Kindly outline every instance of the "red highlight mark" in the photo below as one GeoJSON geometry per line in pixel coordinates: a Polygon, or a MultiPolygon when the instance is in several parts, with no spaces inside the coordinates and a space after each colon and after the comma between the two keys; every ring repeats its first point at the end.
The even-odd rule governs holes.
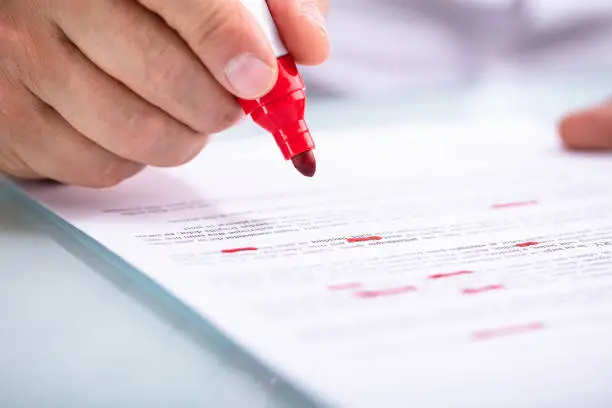
{"type": "Polygon", "coordinates": [[[362,287],[362,283],[346,283],[344,284],[340,284],[332,285],[328,286],[328,289],[334,291],[340,291],[345,290],[358,289],[362,287]]]}
{"type": "Polygon", "coordinates": [[[402,294],[409,293],[417,291],[417,288],[413,286],[402,286],[404,287],[393,288],[380,290],[362,291],[356,292],[356,296],[360,298],[373,298],[390,296],[402,294]]]}
{"type": "Polygon", "coordinates": [[[530,241],[531,242],[527,242],[516,244],[517,247],[525,248],[528,247],[535,246],[539,244],[538,242],[530,241]]]}
{"type": "Polygon", "coordinates": [[[463,288],[462,293],[467,295],[478,294],[493,291],[506,289],[503,285],[490,285],[484,287],[478,288],[474,288],[464,289],[463,288]]]}
{"type": "Polygon", "coordinates": [[[246,248],[241,248],[227,249],[220,251],[223,253],[229,254],[242,252],[253,251],[257,251],[258,249],[259,248],[251,247],[244,247],[246,248]]]}
{"type": "Polygon", "coordinates": [[[487,330],[483,330],[474,332],[472,336],[474,340],[481,341],[488,340],[499,337],[510,335],[518,334],[540,330],[544,329],[544,324],[541,322],[534,322],[527,324],[522,325],[510,326],[487,330]]]}
{"type": "Polygon", "coordinates": [[[378,236],[369,236],[367,237],[360,237],[348,238],[347,241],[349,243],[354,243],[370,241],[378,241],[383,239],[382,237],[378,236]]]}
{"type": "Polygon", "coordinates": [[[459,271],[455,272],[447,273],[436,274],[429,276],[429,279],[440,279],[453,277],[470,274],[474,273],[473,271],[469,271],[465,270],[466,271],[459,271]]]}
{"type": "Polygon", "coordinates": [[[503,203],[495,204],[491,207],[494,209],[503,209],[520,207],[531,206],[539,204],[540,203],[536,200],[533,200],[529,201],[517,202],[503,203]]]}

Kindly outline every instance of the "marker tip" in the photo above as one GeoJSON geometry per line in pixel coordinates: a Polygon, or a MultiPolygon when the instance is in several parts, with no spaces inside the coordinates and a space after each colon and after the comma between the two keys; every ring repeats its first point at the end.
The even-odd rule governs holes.
{"type": "Polygon", "coordinates": [[[306,151],[292,158],[292,162],[295,168],[303,175],[307,177],[313,177],[316,171],[316,161],[313,151],[306,151]]]}

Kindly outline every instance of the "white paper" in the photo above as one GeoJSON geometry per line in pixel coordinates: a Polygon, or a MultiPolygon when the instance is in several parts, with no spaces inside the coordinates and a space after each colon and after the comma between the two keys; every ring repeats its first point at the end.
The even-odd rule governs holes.
{"type": "Polygon", "coordinates": [[[359,130],[317,132],[318,174],[312,179],[304,178],[283,162],[269,137],[229,141],[217,140],[196,161],[177,169],[150,169],[114,189],[99,191],[70,187],[29,184],[23,186],[33,197],[148,275],[290,381],[340,407],[518,407],[606,406],[612,399],[609,383],[612,370],[612,156],[566,154],[559,145],[552,128],[514,119],[509,121],[385,127],[359,130]]]}

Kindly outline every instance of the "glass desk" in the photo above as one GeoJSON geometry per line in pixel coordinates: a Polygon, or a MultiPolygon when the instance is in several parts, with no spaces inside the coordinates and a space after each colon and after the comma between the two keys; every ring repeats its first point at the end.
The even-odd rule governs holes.
{"type": "MultiPolygon", "coordinates": [[[[83,244],[79,236],[63,230],[44,213],[38,210],[0,181],[0,407],[208,407],[221,408],[308,407],[316,405],[274,377],[240,356],[240,352],[219,336],[196,327],[145,293],[105,256],[83,244]]],[[[465,89],[456,89],[404,97],[389,97],[384,101],[314,100],[310,102],[309,120],[313,128],[345,127],[347,123],[357,126],[394,121],[440,121],[463,117],[506,115],[511,114],[530,115],[554,122],[563,111],[601,101],[612,91],[612,76],[606,80],[557,79],[515,82],[496,80],[465,89]]],[[[246,137],[229,132],[227,137],[246,137]]]]}

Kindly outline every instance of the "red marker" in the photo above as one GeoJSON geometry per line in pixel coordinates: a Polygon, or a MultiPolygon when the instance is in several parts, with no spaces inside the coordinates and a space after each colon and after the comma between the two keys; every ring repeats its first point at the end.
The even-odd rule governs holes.
{"type": "Polygon", "coordinates": [[[278,78],[276,84],[269,93],[255,100],[238,99],[246,115],[250,115],[254,122],[272,134],[285,160],[292,160],[293,164],[298,171],[305,176],[312,177],[316,170],[316,161],[312,151],[315,145],[304,119],[306,102],[305,85],[297,69],[295,62],[286,49],[280,37],[265,0],[241,0],[242,4],[247,8],[259,23],[271,44],[277,58],[278,66],[278,78]]]}

